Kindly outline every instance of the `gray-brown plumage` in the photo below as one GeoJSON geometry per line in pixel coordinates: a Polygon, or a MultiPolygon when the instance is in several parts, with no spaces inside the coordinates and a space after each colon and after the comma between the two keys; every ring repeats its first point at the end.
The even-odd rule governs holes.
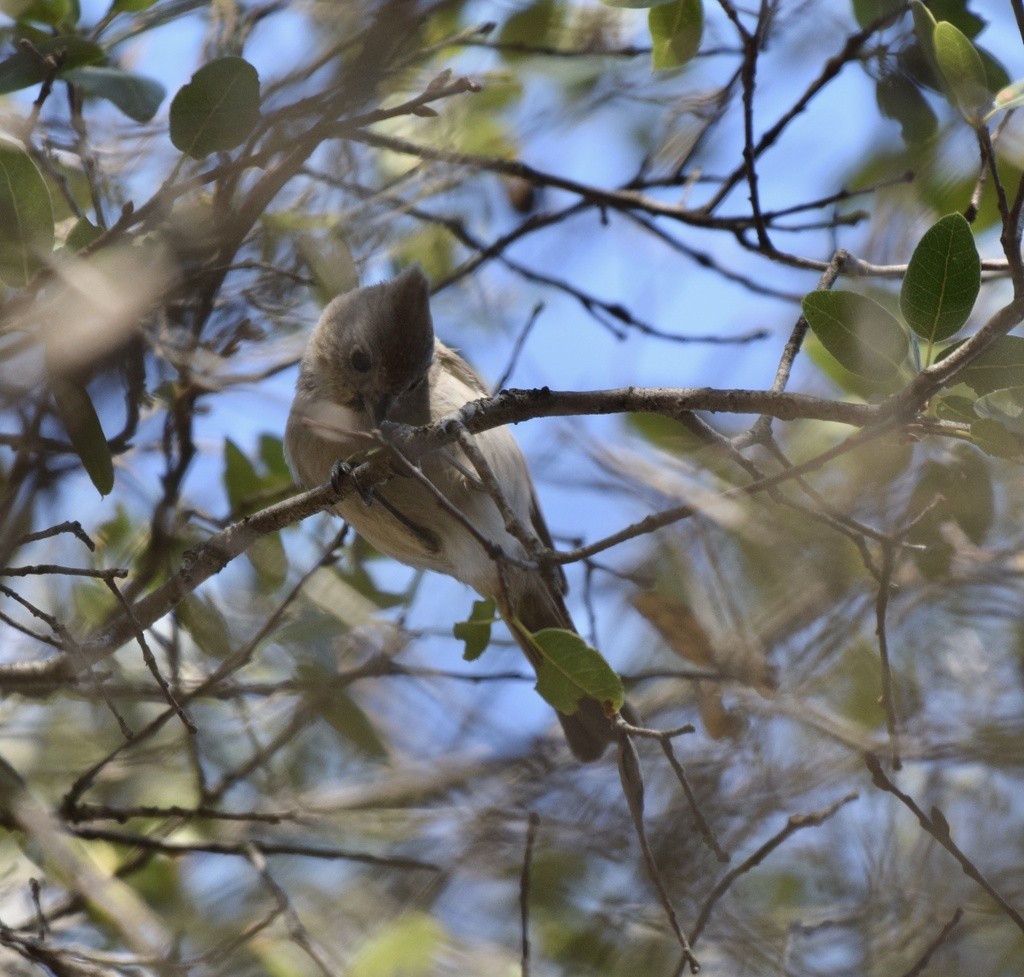
{"type": "MultiPolygon", "coordinates": [[[[394,279],[342,295],[327,306],[307,345],[286,430],[285,449],[294,474],[307,487],[323,484],[331,475],[336,463],[373,444],[366,435],[385,420],[414,425],[430,423],[489,393],[481,380],[463,359],[433,336],[427,280],[415,266],[394,279]]],[[[428,488],[412,477],[399,477],[378,488],[369,502],[354,493],[336,509],[374,547],[408,565],[448,574],[495,600],[506,621],[518,620],[530,633],[549,627],[576,630],[564,604],[565,580],[560,570],[548,575],[495,561],[460,520],[444,509],[428,488]]],[[[481,483],[465,453],[454,444],[421,460],[422,472],[480,535],[519,560],[527,555],[522,543],[508,531],[499,509],[481,483]]],[[[493,473],[513,514],[547,546],[552,541],[539,509],[526,461],[508,429],[498,428],[475,435],[474,442],[493,473]]],[[[600,703],[584,698],[575,714],[558,716],[573,752],[582,760],[596,760],[615,735],[600,703]]],[[[512,633],[532,663],[535,651],[514,626],[512,633]]]]}

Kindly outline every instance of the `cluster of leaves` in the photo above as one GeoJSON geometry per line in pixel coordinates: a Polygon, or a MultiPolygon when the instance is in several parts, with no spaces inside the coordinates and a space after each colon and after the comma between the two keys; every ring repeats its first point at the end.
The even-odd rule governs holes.
{"type": "MultiPolygon", "coordinates": [[[[537,954],[566,973],[681,972],[675,945],[643,900],[651,888],[610,769],[558,771],[545,744],[520,759],[519,717],[479,708],[487,671],[441,672],[428,640],[448,641],[453,601],[403,616],[430,581],[388,591],[396,572],[360,541],[340,549],[335,521],[259,538],[236,565],[188,596],[146,633],[199,734],[186,733],[130,647],[71,689],[52,688],[45,711],[11,697],[9,717],[33,712],[32,753],[12,758],[64,806],[88,845],[188,939],[181,952],[201,972],[324,973],[317,937],[355,974],[490,972],[518,966],[518,933],[505,926],[518,883],[537,954]],[[534,852],[518,831],[522,811],[542,811],[544,832],[534,852]],[[497,764],[463,761],[482,740],[510,753],[497,764]],[[252,841],[283,843],[270,873],[261,871],[252,841]],[[428,886],[408,858],[446,863],[428,886]],[[311,859],[350,859],[343,872],[307,871],[311,859]],[[320,562],[299,580],[314,540],[320,562]],[[126,743],[111,712],[140,734],[126,743]],[[123,833],[94,822],[131,821],[123,833]],[[271,903],[266,930],[254,910],[271,903]]],[[[410,79],[442,78],[470,43],[486,44],[476,3],[433,4],[426,23],[385,32],[409,46],[367,45],[346,17],[414,4],[324,4],[309,36],[339,35],[328,56],[265,83],[230,42],[167,102],[167,127],[148,142],[168,163],[167,185],[202,217],[175,232],[184,279],[132,320],[165,383],[153,389],[161,434],[106,443],[84,370],[52,362],[45,397],[97,489],[118,499],[117,515],[93,527],[95,567],[128,566],[132,599],[185,577],[213,527],[239,526],[293,490],[280,445],[284,396],[258,384],[294,365],[295,351],[267,343],[259,374],[202,373],[203,353],[232,354],[254,331],[201,345],[222,321],[188,317],[179,303],[214,280],[243,285],[202,294],[194,306],[248,317],[264,299],[280,339],[290,297],[326,299],[355,280],[357,260],[421,261],[440,283],[495,258],[594,311],[584,284],[530,274],[530,251],[510,244],[546,227],[581,244],[574,213],[600,210],[611,251],[628,216],[679,246],[666,269],[716,270],[721,238],[744,238],[756,218],[722,216],[743,194],[744,164],[715,154],[733,139],[703,139],[743,117],[740,86],[771,79],[767,61],[786,5],[764,2],[760,11],[693,0],[607,0],[607,8],[640,7],[646,16],[552,0],[500,6],[491,62],[500,65],[479,95],[413,107],[371,130],[335,121],[407,99],[410,79]],[[520,96],[540,75],[564,100],[555,130],[595,105],[629,105],[617,118],[642,166],[624,188],[580,190],[563,159],[545,166],[513,122],[520,96]],[[201,252],[208,228],[227,224],[244,188],[323,119],[329,150],[300,173],[282,211],[267,212],[221,252],[201,252]],[[201,474],[182,489],[197,444],[189,425],[237,382],[266,395],[266,431],[253,445],[219,428],[201,474]],[[740,46],[700,65],[700,86],[727,78],[711,97],[691,90],[685,70],[713,30],[751,25],[740,46]],[[611,51],[570,44],[569,21],[630,24],[641,47],[611,51]],[[735,163],[729,208],[630,209],[629,202],[694,199],[735,163]],[[649,161],[692,124],[696,137],[673,176],[649,161]],[[630,127],[655,103],[669,120],[662,144],[630,127]],[[151,509],[129,492],[150,478],[152,460],[166,462],[151,509]],[[502,179],[512,208],[496,219],[491,190],[502,179]],[[532,177],[510,176],[519,158],[539,165],[532,177]],[[364,81],[365,101],[337,99],[364,81]],[[212,258],[191,276],[193,255],[212,258]]],[[[897,604],[897,584],[928,612],[902,606],[887,621],[900,721],[924,743],[913,762],[935,757],[929,791],[965,803],[942,831],[983,852],[991,813],[1013,792],[945,790],[949,756],[976,756],[1005,771],[1019,754],[1015,727],[988,705],[1014,703],[1016,477],[1024,439],[1024,339],[1004,335],[963,368],[926,409],[958,443],[884,437],[798,482],[784,477],[785,454],[805,436],[836,445],[834,424],[778,425],[762,446],[780,467],[671,412],[635,416],[632,429],[659,449],[653,474],[632,447],[609,444],[608,465],[636,499],[690,509],[689,531],[639,532],[626,560],[593,562],[598,646],[629,650],[630,691],[654,726],[703,721],[684,749],[694,794],[728,851],[754,851],[792,812],[831,804],[838,778],[855,787],[862,751],[886,746],[876,631],[885,631],[884,609],[861,618],[866,585],[897,604]],[[988,696],[947,676],[935,635],[957,634],[956,666],[972,667],[959,635],[982,617],[964,594],[994,579],[1011,596],[979,630],[990,661],[1009,662],[1003,687],[988,696]],[[744,490],[768,473],[773,504],[744,490]],[[999,525],[1010,553],[980,550],[999,525]],[[776,700],[773,663],[784,677],[776,700]]],[[[834,974],[837,962],[874,958],[903,973],[935,938],[946,901],[969,902],[929,838],[839,826],[788,856],[784,845],[745,862],[703,943],[737,970],[834,974]],[[827,947],[792,924],[817,910],[821,891],[833,900],[827,947]],[[935,898],[906,900],[890,945],[876,926],[887,901],[924,890],[935,898]]],[[[137,125],[154,121],[169,92],[119,63],[128,34],[170,22],[196,5],[117,0],[95,26],[82,27],[74,0],[4,0],[14,52],[0,64],[0,91],[40,90],[22,142],[0,144],[0,278],[14,296],[46,295],[52,273],[97,263],[118,234],[89,200],[63,218],[50,141],[31,138],[50,86],[66,86],[76,113],[86,97],[105,101],[137,125]]],[[[940,173],[947,198],[924,205],[931,226],[914,248],[899,295],[820,289],[803,298],[804,314],[844,391],[871,401],[896,393],[961,346],[983,283],[975,236],[1000,216],[992,205],[969,224],[971,187],[940,173]]],[[[958,0],[913,4],[914,31],[897,0],[853,0],[860,27],[887,23],[856,56],[875,79],[881,112],[897,120],[917,154],[943,144],[935,103],[963,133],[1024,102],[1024,91],[974,40],[983,22],[958,0]]],[[[721,870],[693,825],[689,783],[643,744],[652,857],[687,929],[721,870]]],[[[566,713],[585,695],[619,707],[624,683],[581,636],[551,629],[532,636],[541,696],[566,713]]],[[[122,613],[105,584],[75,579],[46,605],[59,627],[101,635],[122,613]]],[[[65,930],[36,941],[33,914],[5,911],[0,943],[64,966],[65,930]]],[[[493,643],[495,603],[481,600],[454,631],[472,663],[493,643]]],[[[985,904],[961,945],[986,947],[1009,926],[985,904]]],[[[830,77],[840,36],[788,50],[830,77]]],[[[140,251],[168,231],[173,199],[122,246],[140,251]]],[[[53,872],[41,906],[67,908],[75,942],[92,922],[54,894],[66,882],[53,872]]],[[[124,933],[108,919],[87,934],[96,945],[122,950],[124,933]]],[[[799,236],[803,266],[820,271],[828,247],[799,236]]],[[[39,446],[39,485],[53,483],[45,453],[68,448],[50,438],[39,446]]],[[[729,308],[757,317],[760,282],[729,308]]],[[[757,132],[766,128],[760,90],[750,90],[757,132]]],[[[1001,853],[1009,875],[1018,858],[1011,838],[1001,853]]],[[[633,320],[616,295],[614,328],[633,320]]],[[[71,493],[53,506],[79,519],[71,493]]],[[[746,147],[756,168],[771,145],[746,147]]],[[[4,852],[19,873],[27,859],[4,852]]]]}
{"type": "MultiPolygon", "coordinates": [[[[155,0],[116,0],[98,25],[87,31],[79,26],[78,2],[39,2],[7,2],[2,9],[16,20],[13,26],[3,30],[1,39],[15,47],[15,52],[0,63],[0,95],[40,85],[67,84],[72,100],[90,96],[108,100],[132,120],[142,123],[152,120],[167,93],[158,82],[116,66],[117,39],[104,45],[101,35],[119,16],[149,9],[155,0]]],[[[18,289],[51,272],[54,262],[84,260],[102,247],[104,231],[83,216],[63,228],[63,240],[58,240],[52,186],[25,148],[10,139],[2,139],[0,151],[0,282],[18,289]]],[[[170,104],[170,141],[182,153],[197,160],[239,146],[253,130],[259,118],[259,82],[255,69],[242,58],[228,56],[207,63],[179,90],[170,104]]],[[[101,496],[110,493],[115,473],[110,449],[81,371],[50,368],[49,373],[56,411],[75,451],[101,496]]]]}

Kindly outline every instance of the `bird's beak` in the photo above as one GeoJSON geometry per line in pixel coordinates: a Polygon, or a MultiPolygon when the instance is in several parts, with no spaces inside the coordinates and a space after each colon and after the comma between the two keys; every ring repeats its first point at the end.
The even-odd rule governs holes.
{"type": "Polygon", "coordinates": [[[366,409],[372,421],[374,427],[379,427],[384,420],[386,419],[394,400],[394,395],[389,393],[380,396],[374,400],[365,402],[366,409]]]}

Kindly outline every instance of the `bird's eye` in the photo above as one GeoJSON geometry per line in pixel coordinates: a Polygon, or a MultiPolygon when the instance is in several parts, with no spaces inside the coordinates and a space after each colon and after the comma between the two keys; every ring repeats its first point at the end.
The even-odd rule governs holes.
{"type": "Polygon", "coordinates": [[[365,373],[369,371],[372,365],[369,355],[362,349],[357,347],[350,353],[350,363],[353,369],[361,373],[365,373]]]}

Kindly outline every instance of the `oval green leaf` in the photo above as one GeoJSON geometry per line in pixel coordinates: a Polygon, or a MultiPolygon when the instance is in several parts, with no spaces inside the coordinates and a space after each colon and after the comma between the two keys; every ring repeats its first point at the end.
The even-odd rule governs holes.
{"type": "Polygon", "coordinates": [[[913,31],[918,37],[918,42],[930,66],[938,73],[940,64],[935,56],[935,30],[937,22],[932,12],[919,0],[913,0],[910,4],[910,11],[913,15],[913,31]]]}
{"type": "Polygon", "coordinates": [[[570,715],[576,712],[580,698],[588,697],[603,703],[609,701],[616,712],[624,701],[624,690],[620,678],[598,651],[590,646],[576,633],[560,629],[546,628],[532,635],[530,639],[539,656],[537,692],[561,713],[570,715]]]}
{"type": "Polygon", "coordinates": [[[30,41],[36,53],[22,49],[0,63],[0,94],[6,94],[42,83],[47,76],[48,71],[43,59],[49,55],[60,56],[61,64],[57,76],[61,77],[69,70],[86,65],[103,63],[106,59],[104,52],[98,45],[76,36],[65,36],[46,38],[39,38],[36,32],[24,28],[19,30],[18,35],[30,41]]]}
{"type": "Polygon", "coordinates": [[[941,74],[949,87],[954,105],[971,125],[978,125],[991,103],[991,95],[987,86],[987,77],[983,61],[971,42],[958,28],[946,21],[941,21],[936,24],[933,34],[934,54],[941,74]]]}
{"type": "Polygon", "coordinates": [[[675,0],[600,0],[606,6],[622,9],[645,9],[673,3],[675,0]]]}
{"type": "Polygon", "coordinates": [[[0,138],[0,280],[13,287],[23,286],[45,262],[46,257],[52,252],[54,240],[54,223],[50,195],[44,179],[29,156],[20,146],[0,138]]]}
{"type": "Polygon", "coordinates": [[[17,21],[41,23],[53,26],[77,20],[77,5],[68,0],[0,0],[0,11],[17,21]]]}
{"type": "Polygon", "coordinates": [[[648,15],[648,25],[652,40],[652,67],[656,70],[676,69],[683,66],[697,54],[703,35],[704,17],[702,0],[673,0],[673,2],[652,7],[648,15]]]}
{"type": "Polygon", "coordinates": [[[928,230],[917,245],[908,266],[900,294],[900,308],[910,327],[929,344],[949,338],[959,331],[967,321],[980,289],[981,279],[981,263],[970,226],[960,213],[945,216],[928,230]]]}
{"type": "MultiPolygon", "coordinates": [[[[997,339],[981,354],[956,375],[955,382],[965,384],[981,397],[996,390],[1024,386],[1024,337],[1005,336],[997,339]]],[[[964,343],[955,343],[943,351],[936,360],[941,361],[964,343]]]]}
{"type": "Polygon", "coordinates": [[[873,300],[852,292],[818,290],[805,296],[802,303],[804,314],[814,334],[829,353],[848,371],[871,380],[884,382],[897,376],[909,353],[909,341],[904,329],[894,317],[873,300]]]}
{"type": "Polygon", "coordinates": [[[494,599],[485,599],[473,602],[471,614],[466,621],[458,622],[453,625],[453,633],[455,638],[466,643],[462,658],[466,661],[474,661],[480,657],[486,649],[490,641],[492,626],[496,619],[494,599]]]}
{"type": "Polygon", "coordinates": [[[995,96],[992,109],[986,116],[986,120],[998,112],[1015,108],[1024,105],[1024,80],[1019,80],[1003,88],[995,96]]]}
{"type": "Polygon", "coordinates": [[[153,79],[118,69],[99,66],[86,66],[65,72],[62,77],[91,95],[109,100],[129,118],[141,123],[150,121],[156,113],[166,94],[164,87],[153,79]]]}
{"type": "Polygon", "coordinates": [[[880,110],[887,117],[900,123],[903,140],[909,144],[922,143],[934,136],[937,130],[938,120],[932,108],[913,82],[905,74],[894,72],[883,76],[877,83],[876,92],[876,100],[880,110]]]}
{"type": "Polygon", "coordinates": [[[259,117],[259,79],[255,68],[241,57],[223,57],[209,63],[198,70],[189,82],[178,91],[170,105],[170,136],[174,147],[196,159],[202,159],[211,153],[230,150],[241,144],[254,128],[259,117]]]}
{"type": "Polygon", "coordinates": [[[64,427],[73,446],[92,482],[103,497],[113,489],[114,474],[110,449],[93,404],[84,385],[76,381],[65,378],[52,377],[51,384],[57,415],[64,427]]]}

